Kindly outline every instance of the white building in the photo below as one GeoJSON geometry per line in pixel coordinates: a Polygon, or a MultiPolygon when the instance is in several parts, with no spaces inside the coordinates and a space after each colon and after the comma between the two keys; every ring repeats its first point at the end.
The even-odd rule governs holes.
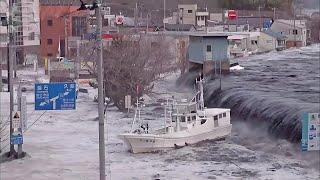
{"type": "Polygon", "coordinates": [[[269,29],[269,30],[258,32],[230,32],[231,36],[228,37],[229,42],[230,56],[233,57],[240,57],[249,55],[253,53],[263,53],[271,51],[280,50],[284,50],[285,48],[286,37],[269,29]]]}
{"type": "Polygon", "coordinates": [[[197,21],[196,25],[200,27],[207,26],[207,21],[209,17],[209,12],[196,12],[196,23],[197,21]]]}
{"type": "MultiPolygon", "coordinates": [[[[39,4],[39,0],[15,0],[13,6],[13,22],[14,28],[13,26],[14,38],[13,42],[17,49],[17,61],[22,64],[29,57],[38,55],[39,51],[40,43],[40,31],[39,4]]],[[[1,51],[0,57],[3,62],[6,57],[6,52],[7,52],[6,48],[8,40],[7,27],[5,26],[0,26],[0,53],[1,51]]],[[[9,14],[9,10],[8,6],[9,0],[4,1],[0,1],[0,17],[8,19],[9,14]]]]}
{"type": "Polygon", "coordinates": [[[198,8],[197,4],[179,4],[178,6],[178,10],[177,12],[173,12],[173,16],[165,19],[164,22],[168,24],[182,24],[187,25],[185,24],[192,25],[200,27],[203,27],[207,25],[207,22],[209,18],[209,12],[203,11],[199,11],[198,8]]]}
{"type": "Polygon", "coordinates": [[[196,18],[197,4],[179,4],[178,7],[178,24],[191,24],[196,25],[196,18]]]}

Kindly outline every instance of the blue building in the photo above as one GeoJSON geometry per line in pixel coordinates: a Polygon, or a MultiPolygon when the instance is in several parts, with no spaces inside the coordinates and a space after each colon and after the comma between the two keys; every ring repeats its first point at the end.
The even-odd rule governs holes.
{"type": "Polygon", "coordinates": [[[202,66],[204,74],[214,73],[215,71],[219,72],[221,66],[223,73],[229,72],[230,62],[228,56],[228,33],[218,33],[195,33],[189,34],[188,58],[190,66],[190,69],[197,67],[202,66]]]}

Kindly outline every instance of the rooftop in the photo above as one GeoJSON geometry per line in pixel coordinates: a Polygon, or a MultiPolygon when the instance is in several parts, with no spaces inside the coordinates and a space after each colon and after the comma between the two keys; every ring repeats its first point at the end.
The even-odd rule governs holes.
{"type": "Polygon", "coordinates": [[[279,33],[273,31],[269,29],[262,32],[264,33],[275,38],[279,40],[285,40],[286,38],[287,37],[279,33]]]}
{"type": "Polygon", "coordinates": [[[227,37],[233,34],[229,32],[206,32],[208,33],[204,32],[192,32],[188,33],[189,36],[200,37],[227,37]]]}
{"type": "Polygon", "coordinates": [[[306,26],[306,22],[302,20],[294,20],[296,21],[292,20],[278,19],[274,22],[282,23],[290,26],[294,26],[298,28],[305,28],[306,26]]]}

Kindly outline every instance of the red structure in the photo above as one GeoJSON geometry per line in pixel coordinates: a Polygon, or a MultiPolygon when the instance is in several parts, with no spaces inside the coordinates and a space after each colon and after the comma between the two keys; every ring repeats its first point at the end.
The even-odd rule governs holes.
{"type": "Polygon", "coordinates": [[[75,36],[80,36],[85,33],[86,33],[86,29],[88,24],[86,19],[88,12],[86,11],[77,11],[78,6],[52,6],[44,5],[40,7],[40,23],[41,31],[40,35],[41,37],[40,46],[41,50],[41,55],[43,58],[48,57],[55,57],[60,54],[61,56],[65,56],[68,52],[68,37],[75,36]],[[76,25],[78,27],[72,27],[76,25]]]}
{"type": "Polygon", "coordinates": [[[234,10],[228,10],[228,19],[231,20],[236,20],[237,18],[237,12],[234,10]]]}

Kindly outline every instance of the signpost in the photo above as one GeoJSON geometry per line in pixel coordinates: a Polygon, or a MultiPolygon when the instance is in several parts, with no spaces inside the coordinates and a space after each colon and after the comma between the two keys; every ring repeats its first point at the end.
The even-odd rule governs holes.
{"type": "Polygon", "coordinates": [[[303,115],[302,126],[302,138],[301,143],[302,151],[311,151],[320,150],[320,114],[318,113],[306,113],[303,115]]]}
{"type": "Polygon", "coordinates": [[[13,114],[12,121],[12,128],[16,129],[21,128],[21,117],[20,119],[21,115],[20,111],[16,111],[16,112],[11,113],[13,114]]]}
{"type": "Polygon", "coordinates": [[[131,107],[131,97],[132,96],[129,95],[125,96],[125,108],[128,109],[128,114],[131,107]]]}
{"type": "Polygon", "coordinates": [[[69,83],[65,82],[67,83],[41,83],[35,84],[35,110],[75,110],[76,108],[76,83],[69,83]]]}
{"type": "Polygon", "coordinates": [[[13,145],[19,145],[23,144],[23,137],[21,129],[21,115],[20,111],[16,111],[12,113],[12,128],[14,129],[12,134],[10,138],[10,144],[13,145]]]}
{"type": "Polygon", "coordinates": [[[25,130],[27,129],[27,103],[26,96],[22,96],[21,99],[21,117],[22,125],[22,129],[25,130]]]}
{"type": "Polygon", "coordinates": [[[23,138],[22,134],[18,132],[19,133],[14,132],[11,136],[10,140],[10,144],[13,145],[19,145],[23,144],[23,138]]]}

